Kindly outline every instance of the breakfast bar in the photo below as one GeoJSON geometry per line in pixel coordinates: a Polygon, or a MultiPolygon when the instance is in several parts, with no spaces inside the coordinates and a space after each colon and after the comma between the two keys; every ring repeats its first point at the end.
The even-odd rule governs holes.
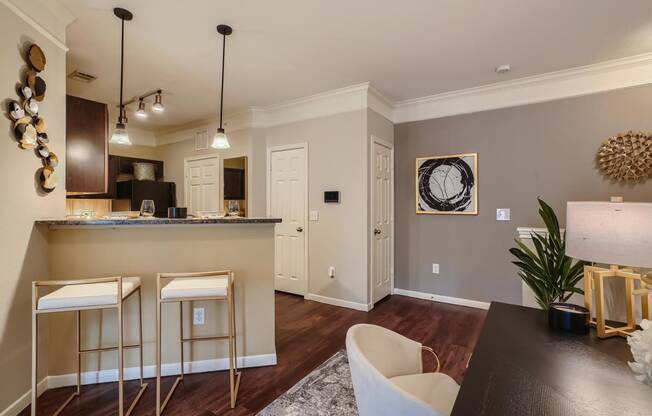
{"type": "MultiPolygon", "coordinates": [[[[274,218],[196,218],[179,219],[153,218],[149,219],[47,219],[36,221],[35,225],[48,240],[49,280],[64,280],[114,276],[140,276],[142,284],[142,313],[145,377],[153,377],[155,373],[156,309],[156,273],[180,273],[225,270],[233,270],[235,285],[235,311],[238,365],[244,368],[276,364],[274,332],[274,226],[282,220],[274,218]]],[[[74,314],[60,313],[49,317],[50,327],[58,330],[49,332],[48,347],[48,373],[61,381],[76,371],[76,357],[74,347],[76,332],[74,314]]],[[[183,337],[208,337],[227,332],[227,309],[223,302],[193,301],[183,303],[183,337]]],[[[213,371],[227,369],[228,346],[224,343],[199,342],[185,346],[185,372],[213,371]]],[[[106,311],[93,311],[83,314],[81,344],[86,348],[99,348],[116,343],[116,315],[106,311]]],[[[162,330],[162,375],[179,374],[179,306],[167,304],[162,307],[162,320],[165,324],[162,330]]],[[[116,367],[115,352],[84,355],[82,363],[82,384],[109,380],[116,367]]],[[[126,304],[124,308],[125,344],[131,343],[138,337],[138,306],[126,304]]],[[[136,378],[139,359],[135,352],[125,352],[125,379],[136,378]]]]}

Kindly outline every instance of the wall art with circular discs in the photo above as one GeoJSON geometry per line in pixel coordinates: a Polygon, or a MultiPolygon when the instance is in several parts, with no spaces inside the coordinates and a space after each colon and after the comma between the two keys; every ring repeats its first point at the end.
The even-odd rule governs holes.
{"type": "Polygon", "coordinates": [[[597,163],[601,172],[606,176],[617,181],[641,181],[652,175],[652,134],[648,133],[630,131],[626,133],[621,133],[608,139],[603,143],[598,151],[597,158],[597,163]]]}
{"type": "Polygon", "coordinates": [[[58,179],[55,170],[59,162],[57,155],[50,150],[48,145],[50,141],[47,132],[46,120],[39,113],[39,104],[44,100],[47,86],[45,80],[40,76],[46,65],[46,58],[41,48],[35,44],[31,44],[26,51],[26,59],[29,67],[25,74],[23,82],[19,87],[20,100],[10,100],[8,106],[8,113],[14,124],[13,129],[19,147],[25,150],[33,150],[36,156],[41,160],[42,166],[38,175],[42,190],[48,193],[53,191],[57,187],[58,179]]]}
{"type": "Polygon", "coordinates": [[[416,214],[457,214],[476,215],[478,211],[478,186],[477,153],[451,155],[419,158],[416,159],[416,214]]]}

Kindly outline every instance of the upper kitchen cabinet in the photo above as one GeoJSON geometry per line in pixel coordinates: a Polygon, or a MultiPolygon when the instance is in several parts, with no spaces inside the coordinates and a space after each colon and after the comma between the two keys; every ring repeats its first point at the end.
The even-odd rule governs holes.
{"type": "Polygon", "coordinates": [[[70,196],[88,194],[104,194],[108,192],[108,109],[106,104],[68,95],[66,101],[66,189],[70,196]]]}

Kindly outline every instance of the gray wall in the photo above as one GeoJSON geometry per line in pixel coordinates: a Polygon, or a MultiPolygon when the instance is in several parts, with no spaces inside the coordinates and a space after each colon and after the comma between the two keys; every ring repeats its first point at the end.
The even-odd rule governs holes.
{"type": "Polygon", "coordinates": [[[612,135],[629,130],[652,131],[652,85],[588,96],[518,107],[396,125],[395,176],[396,198],[396,235],[395,286],[399,288],[483,301],[497,300],[513,303],[521,303],[521,284],[508,252],[519,226],[544,226],[538,217],[536,197],[540,196],[555,209],[563,225],[565,221],[565,203],[569,200],[606,200],[613,195],[623,195],[626,201],[652,201],[652,183],[622,185],[611,183],[600,175],[595,166],[595,154],[602,141],[612,135]],[[415,157],[478,152],[479,188],[479,216],[431,216],[415,214],[415,157]],[[511,208],[511,222],[499,222],[495,219],[496,208],[511,208]],[[432,263],[440,263],[440,275],[431,274],[432,263]]]}

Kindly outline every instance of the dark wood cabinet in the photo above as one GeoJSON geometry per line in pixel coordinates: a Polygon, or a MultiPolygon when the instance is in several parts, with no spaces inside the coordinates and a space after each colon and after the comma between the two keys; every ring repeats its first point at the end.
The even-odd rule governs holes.
{"type": "Polygon", "coordinates": [[[69,194],[104,194],[109,192],[108,185],[109,164],[108,159],[108,108],[106,104],[68,95],[66,99],[66,189],[69,194]]]}

